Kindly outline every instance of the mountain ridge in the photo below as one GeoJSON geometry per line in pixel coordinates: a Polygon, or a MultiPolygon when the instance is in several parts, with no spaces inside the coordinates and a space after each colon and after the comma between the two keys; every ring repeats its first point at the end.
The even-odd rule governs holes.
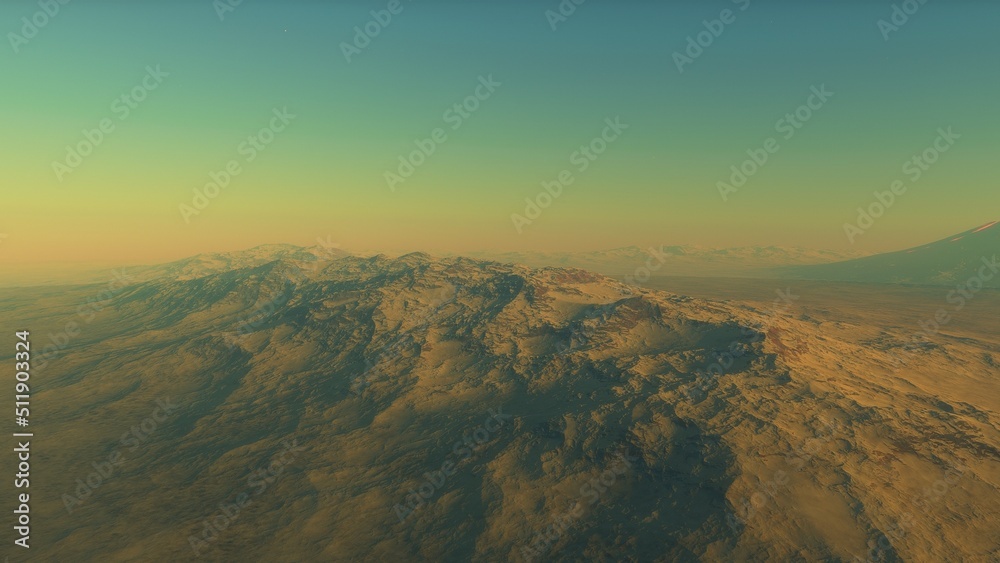
{"type": "Polygon", "coordinates": [[[380,554],[401,559],[513,560],[534,553],[559,560],[609,557],[617,560],[844,559],[867,552],[889,560],[913,555],[981,557],[998,549],[989,533],[1000,517],[978,501],[997,496],[997,393],[988,390],[988,357],[997,362],[1000,354],[983,343],[956,341],[929,347],[901,373],[892,350],[905,346],[904,332],[797,318],[792,297],[774,310],[694,299],[632,286],[586,270],[529,267],[416,253],[397,258],[347,256],[328,261],[281,260],[190,278],[156,277],[121,289],[65,355],[51,360],[39,397],[62,415],[47,422],[52,437],[62,437],[38,477],[52,486],[33,505],[49,524],[40,533],[41,557],[82,558],[99,551],[118,561],[153,552],[184,560],[195,551],[205,559],[346,560],[380,554]],[[148,415],[142,407],[165,397],[180,406],[111,479],[66,512],[66,498],[92,469],[80,460],[108,457],[122,426],[148,415]],[[910,504],[923,486],[948,477],[947,495],[915,513],[910,504]],[[211,523],[239,494],[249,492],[252,502],[221,530],[211,523]],[[247,487],[262,468],[281,470],[262,490],[247,487]],[[583,488],[614,469],[614,484],[583,488]],[[502,411],[504,424],[483,426],[491,412],[502,411]],[[906,541],[899,540],[899,519],[906,515],[906,541]],[[811,510],[820,498],[825,511],[811,510]]]}
{"type": "Polygon", "coordinates": [[[782,277],[836,281],[925,285],[961,286],[976,285],[980,287],[1000,288],[1000,271],[997,264],[997,252],[1000,248],[1000,222],[993,221],[969,230],[926,244],[907,249],[837,263],[780,269],[776,273],[782,277]]]}

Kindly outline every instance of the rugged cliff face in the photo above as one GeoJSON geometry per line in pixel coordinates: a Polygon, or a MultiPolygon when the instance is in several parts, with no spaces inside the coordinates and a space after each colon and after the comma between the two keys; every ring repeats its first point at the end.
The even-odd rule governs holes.
{"type": "MultiPolygon", "coordinates": [[[[842,560],[987,560],[998,548],[995,531],[1000,523],[997,352],[991,343],[958,340],[900,357],[903,336],[872,327],[796,318],[787,303],[765,310],[638,289],[586,271],[526,267],[413,254],[394,259],[292,255],[228,269],[165,275],[118,289],[37,376],[46,432],[44,462],[38,463],[38,556],[46,560],[133,560],[154,552],[166,559],[305,561],[310,560],[842,560]]],[[[36,295],[36,326],[58,330],[93,286],[36,295]]]]}

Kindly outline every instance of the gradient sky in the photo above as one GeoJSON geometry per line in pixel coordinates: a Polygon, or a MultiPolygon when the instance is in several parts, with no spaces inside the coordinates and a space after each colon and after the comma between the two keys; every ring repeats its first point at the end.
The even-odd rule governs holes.
{"type": "MultiPolygon", "coordinates": [[[[150,262],[277,242],[309,245],[326,236],[348,249],[460,251],[601,249],[633,244],[772,245],[851,249],[842,226],[902,174],[903,162],[931,145],[939,128],[951,126],[962,138],[852,247],[860,251],[881,251],[922,244],[999,218],[995,164],[1000,146],[1000,77],[995,68],[1000,52],[1000,7],[994,2],[930,0],[886,41],[876,24],[892,14],[892,2],[762,1],[689,2],[587,1],[553,32],[544,14],[559,1],[481,2],[403,0],[403,9],[349,65],[340,48],[388,2],[309,2],[246,0],[220,22],[211,0],[160,2],[77,0],[67,5],[15,53],[9,41],[0,48],[3,176],[0,218],[0,264],[64,260],[150,262]],[[715,184],[774,132],[774,122],[806,101],[811,86],[825,85],[836,94],[739,192],[723,203],[715,184]],[[604,118],[618,116],[631,127],[534,222],[518,235],[510,218],[569,164],[570,154],[602,132],[604,118]],[[298,117],[208,207],[186,224],[177,208],[238,154],[239,143],[269,123],[273,109],[285,107],[298,117]],[[448,140],[393,193],[383,175],[436,127],[448,128],[448,140]],[[117,127],[78,168],[59,183],[51,165],[106,117],[117,127]],[[737,18],[680,74],[671,56],[726,8],[737,18]],[[479,76],[491,75],[503,85],[455,132],[442,120],[445,110],[474,92],[479,76]],[[140,84],[150,64],[170,74],[124,121],[112,109],[113,100],[140,84]]],[[[23,18],[39,10],[35,1],[0,5],[2,31],[20,33],[23,18]]]]}

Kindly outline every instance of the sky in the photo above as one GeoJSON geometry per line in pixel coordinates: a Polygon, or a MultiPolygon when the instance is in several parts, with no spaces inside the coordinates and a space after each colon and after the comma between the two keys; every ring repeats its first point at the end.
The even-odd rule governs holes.
{"type": "Polygon", "coordinates": [[[556,1],[473,2],[416,0],[359,2],[186,0],[177,2],[71,1],[49,17],[36,2],[17,1],[0,4],[0,45],[3,181],[0,187],[0,268],[38,262],[156,262],[271,243],[314,244],[318,238],[335,241],[344,249],[441,252],[606,249],[635,244],[770,245],[881,252],[923,244],[1000,218],[994,166],[1000,142],[1000,77],[994,68],[1000,54],[999,5],[990,2],[929,0],[906,14],[889,2],[723,0],[706,2],[587,1],[556,1]],[[857,210],[879,211],[875,194],[900,189],[869,222],[857,210]],[[731,166],[751,172],[737,188],[731,166]],[[906,163],[923,153],[933,164],[906,163]]]}

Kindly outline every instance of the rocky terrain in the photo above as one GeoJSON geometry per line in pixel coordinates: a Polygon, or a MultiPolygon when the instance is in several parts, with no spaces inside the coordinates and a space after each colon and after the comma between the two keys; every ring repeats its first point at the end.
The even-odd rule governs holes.
{"type": "Polygon", "coordinates": [[[713,302],[635,287],[584,270],[543,268],[413,254],[393,259],[293,252],[268,259],[262,250],[246,263],[228,260],[170,265],[161,275],[116,284],[0,291],[5,335],[28,327],[45,363],[34,373],[38,440],[33,508],[36,513],[31,561],[134,561],[138,560],[399,561],[996,561],[1000,552],[1000,384],[1000,333],[936,339],[915,347],[908,332],[878,324],[800,314],[795,295],[778,292],[774,303],[713,302]]]}

